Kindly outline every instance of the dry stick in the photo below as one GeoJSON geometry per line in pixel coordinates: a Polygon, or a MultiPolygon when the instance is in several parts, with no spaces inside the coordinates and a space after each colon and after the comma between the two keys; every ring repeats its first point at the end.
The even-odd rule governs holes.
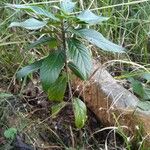
{"type": "MultiPolygon", "coordinates": [[[[35,5],[39,5],[46,4],[59,3],[61,1],[59,0],[56,0],[52,1],[48,1],[42,2],[30,3],[20,4],[26,6],[35,5]]],[[[0,6],[0,8],[5,8],[3,7],[7,8],[10,6],[6,6],[10,4],[11,3],[6,3],[4,4],[2,5],[4,6],[0,6]]]]}
{"type": "MultiPolygon", "coordinates": [[[[53,1],[46,1],[42,2],[30,3],[20,4],[23,5],[27,6],[32,5],[38,5],[45,4],[58,3],[61,1],[59,0],[55,0],[53,1]]],[[[7,3],[5,4],[10,4],[8,3],[7,3]]],[[[6,7],[8,7],[7,5],[6,7]]]]}
{"type": "Polygon", "coordinates": [[[79,0],[80,6],[81,4],[81,9],[84,10],[83,0],[79,0]]]}
{"type": "Polygon", "coordinates": [[[61,1],[59,0],[56,0],[52,1],[48,1],[42,2],[32,3],[31,4],[29,3],[25,5],[34,5],[32,4],[36,5],[47,4],[55,3],[59,3],[61,1]]]}
{"type": "Polygon", "coordinates": [[[150,71],[146,68],[144,68],[146,67],[139,64],[129,61],[123,60],[112,60],[110,61],[109,61],[103,64],[102,67],[102,68],[106,68],[111,64],[120,62],[121,63],[130,64],[134,66],[138,66],[137,67],[142,69],[149,73],[150,73],[150,71]]]}
{"type": "Polygon", "coordinates": [[[14,81],[18,71],[21,66],[27,57],[27,55],[21,62],[19,66],[13,76],[7,88],[7,92],[8,92],[13,82],[14,81]]]}
{"type": "Polygon", "coordinates": [[[111,127],[105,127],[101,129],[96,131],[93,133],[92,134],[91,136],[90,134],[90,138],[89,136],[88,141],[96,134],[102,132],[106,130],[117,130],[121,127],[121,128],[130,129],[126,126],[121,126],[119,127],[113,126],[109,126],[111,127]]]}
{"type": "Polygon", "coordinates": [[[92,1],[89,6],[88,9],[90,9],[94,2],[94,0],[92,0],[92,1]]]}
{"type": "MultiPolygon", "coordinates": [[[[98,8],[90,9],[91,11],[98,10],[106,9],[111,8],[122,6],[131,5],[137,4],[145,2],[149,2],[148,1],[150,2],[150,0],[138,0],[140,1],[136,1],[124,3],[118,4],[107,6],[102,7],[98,8]]],[[[73,14],[77,14],[81,12],[80,10],[79,12],[71,13],[73,14]]]]}
{"type": "Polygon", "coordinates": [[[110,8],[116,7],[120,6],[131,5],[137,4],[150,1],[150,0],[138,0],[140,1],[136,1],[124,3],[118,4],[107,6],[102,7],[93,9],[90,10],[98,10],[110,8]]]}
{"type": "Polygon", "coordinates": [[[71,138],[72,146],[74,149],[75,145],[74,135],[72,129],[72,128],[73,127],[69,126],[71,138]]]}
{"type": "Polygon", "coordinates": [[[62,150],[63,147],[59,146],[55,145],[57,146],[53,145],[55,146],[40,146],[42,147],[38,146],[36,147],[44,150],[46,149],[50,150],[54,149],[58,149],[62,150]]]}

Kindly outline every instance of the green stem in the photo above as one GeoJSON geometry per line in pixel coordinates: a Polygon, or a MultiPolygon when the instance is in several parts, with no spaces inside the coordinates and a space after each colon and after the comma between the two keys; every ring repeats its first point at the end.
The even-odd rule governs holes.
{"type": "Polygon", "coordinates": [[[69,93],[69,99],[73,100],[72,99],[72,97],[73,97],[71,85],[69,75],[69,71],[67,59],[67,51],[66,38],[65,27],[63,19],[62,21],[62,25],[61,23],[62,31],[62,38],[63,48],[65,55],[65,68],[67,76],[68,83],[69,93]]]}

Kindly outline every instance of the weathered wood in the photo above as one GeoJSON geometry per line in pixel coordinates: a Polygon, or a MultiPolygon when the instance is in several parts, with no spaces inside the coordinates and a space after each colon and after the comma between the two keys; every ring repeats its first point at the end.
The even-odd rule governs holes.
{"type": "Polygon", "coordinates": [[[150,132],[150,113],[142,111],[137,108],[137,105],[139,101],[137,97],[116,82],[116,81],[106,70],[99,66],[99,64],[94,61],[93,74],[89,81],[84,82],[79,79],[75,79],[72,84],[74,88],[74,89],[78,89],[78,93],[81,94],[81,95],[88,106],[104,124],[104,125],[109,126],[114,126],[119,124],[121,126],[127,126],[128,128],[128,133],[130,133],[130,135],[134,135],[135,133],[136,128],[141,124],[143,125],[144,131],[144,135],[147,136],[150,132]]]}

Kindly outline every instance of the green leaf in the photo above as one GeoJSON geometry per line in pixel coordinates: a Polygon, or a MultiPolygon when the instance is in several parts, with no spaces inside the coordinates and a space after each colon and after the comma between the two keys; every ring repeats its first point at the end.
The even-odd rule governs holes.
{"type": "Polygon", "coordinates": [[[42,65],[42,63],[45,58],[43,59],[42,59],[31,64],[22,68],[22,69],[18,71],[17,76],[17,78],[21,79],[22,78],[28,75],[28,74],[33,72],[39,69],[42,65]]]}
{"type": "Polygon", "coordinates": [[[132,87],[134,92],[135,93],[141,97],[142,99],[144,96],[144,91],[142,83],[138,81],[136,81],[132,83],[132,87]]]}
{"type": "Polygon", "coordinates": [[[54,83],[50,84],[48,91],[48,96],[49,100],[58,101],[62,101],[63,100],[67,85],[67,80],[66,76],[60,76],[54,83]]]}
{"type": "Polygon", "coordinates": [[[150,73],[145,73],[141,76],[143,79],[147,79],[145,80],[150,81],[150,73]]]}
{"type": "Polygon", "coordinates": [[[36,30],[40,29],[46,25],[48,23],[45,21],[40,21],[34,18],[29,18],[31,19],[28,19],[22,22],[12,22],[9,27],[20,27],[30,30],[36,30]]]}
{"type": "Polygon", "coordinates": [[[150,100],[150,88],[146,87],[142,86],[144,85],[139,81],[134,79],[134,78],[130,78],[127,80],[131,82],[131,85],[134,93],[136,93],[141,99],[146,100],[150,100]]]}
{"type": "Polygon", "coordinates": [[[98,16],[93,13],[89,10],[85,10],[81,12],[77,17],[80,21],[85,21],[83,22],[90,24],[88,25],[93,25],[101,23],[104,21],[106,21],[110,18],[106,17],[98,16]]]}
{"type": "Polygon", "coordinates": [[[83,80],[87,80],[86,79],[83,73],[81,72],[80,71],[80,70],[74,63],[70,61],[68,64],[68,66],[74,74],[78,77],[83,80]]]}
{"type": "Polygon", "coordinates": [[[148,88],[144,87],[144,100],[150,100],[150,88],[148,88]]]}
{"type": "Polygon", "coordinates": [[[124,48],[121,46],[115,44],[108,40],[100,33],[92,29],[80,29],[76,30],[72,30],[70,31],[77,35],[81,37],[81,38],[85,38],[87,40],[91,43],[95,45],[103,50],[113,52],[123,53],[124,52],[124,48]]]}
{"type": "Polygon", "coordinates": [[[5,130],[4,134],[5,138],[13,140],[15,137],[17,133],[17,129],[15,128],[10,128],[6,130],[5,130]]]}
{"type": "Polygon", "coordinates": [[[66,102],[63,102],[53,105],[51,109],[52,109],[52,118],[55,118],[57,115],[67,104],[66,102]]]}
{"type": "Polygon", "coordinates": [[[71,1],[72,0],[62,0],[62,2],[60,4],[61,9],[66,13],[68,14],[69,13],[73,12],[74,8],[76,3],[71,1]]]}
{"type": "Polygon", "coordinates": [[[49,12],[48,11],[36,6],[30,6],[30,9],[35,13],[39,15],[42,15],[57,21],[59,21],[59,19],[54,16],[55,15],[49,12]]]}
{"type": "Polygon", "coordinates": [[[75,118],[75,124],[77,128],[82,128],[84,126],[87,119],[87,109],[85,103],[78,98],[74,98],[73,101],[73,107],[75,118]]]}
{"type": "Polygon", "coordinates": [[[142,110],[146,111],[150,111],[150,102],[148,101],[139,101],[138,103],[138,107],[142,110]]]}
{"type": "MultiPolygon", "coordinates": [[[[78,70],[78,73],[81,72],[80,75],[81,73],[83,77],[84,75],[84,79],[88,79],[89,76],[91,72],[92,66],[92,61],[90,52],[86,47],[85,45],[84,45],[78,40],[74,38],[72,38],[67,41],[68,43],[68,55],[71,60],[78,69],[76,69],[76,71],[78,70]]],[[[75,67],[73,68],[75,69],[75,67]]]]}
{"type": "Polygon", "coordinates": [[[43,61],[40,71],[40,77],[42,82],[43,88],[43,89],[47,91],[52,83],[54,83],[57,79],[58,78],[61,71],[64,66],[65,58],[63,51],[59,50],[61,51],[54,51],[50,52],[49,56],[43,61]]]}
{"type": "Polygon", "coordinates": [[[137,94],[139,96],[141,97],[139,98],[143,98],[144,96],[144,89],[142,83],[138,81],[133,79],[134,78],[129,78],[131,79],[128,79],[131,83],[132,88],[133,92],[137,94]]]}
{"type": "Polygon", "coordinates": [[[55,38],[43,36],[44,37],[42,37],[36,41],[29,45],[27,49],[31,49],[38,46],[42,44],[44,45],[47,44],[45,45],[49,45],[50,48],[53,48],[57,46],[57,40],[55,38]]]}
{"type": "Polygon", "coordinates": [[[14,95],[12,94],[0,92],[0,98],[5,98],[12,97],[14,95]]]}
{"type": "Polygon", "coordinates": [[[12,4],[8,4],[8,6],[12,8],[23,9],[33,11],[35,14],[44,16],[54,20],[59,21],[59,19],[55,17],[55,15],[44,9],[40,7],[36,6],[21,5],[12,4]]]}

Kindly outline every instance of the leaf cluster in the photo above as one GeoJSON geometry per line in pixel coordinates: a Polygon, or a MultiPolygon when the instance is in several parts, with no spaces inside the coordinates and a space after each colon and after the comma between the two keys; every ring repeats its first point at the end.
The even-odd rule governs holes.
{"type": "MultiPolygon", "coordinates": [[[[12,22],[9,27],[21,27],[33,32],[33,31],[41,33],[41,38],[34,42],[29,45],[28,48],[29,49],[35,48],[42,45],[49,45],[49,55],[23,68],[18,72],[17,77],[21,78],[35,71],[40,70],[40,77],[43,88],[47,93],[50,100],[61,101],[63,100],[64,95],[67,85],[70,81],[70,71],[78,77],[83,80],[87,80],[91,74],[92,66],[92,54],[90,50],[87,45],[88,43],[92,44],[96,46],[101,50],[121,53],[124,52],[124,48],[120,46],[113,43],[107,39],[100,33],[93,29],[88,28],[96,24],[100,24],[104,21],[108,21],[109,17],[98,16],[88,9],[80,12],[78,15],[74,14],[75,7],[76,3],[69,0],[64,0],[60,2],[60,7],[57,6],[54,14],[48,10],[44,9],[44,7],[33,5],[23,5],[7,4],[10,8],[27,12],[30,15],[28,19],[21,22],[12,22]]],[[[70,97],[73,99],[73,103],[75,115],[76,126],[80,128],[83,126],[86,120],[86,108],[84,103],[80,100],[76,98],[70,97]]]]}

